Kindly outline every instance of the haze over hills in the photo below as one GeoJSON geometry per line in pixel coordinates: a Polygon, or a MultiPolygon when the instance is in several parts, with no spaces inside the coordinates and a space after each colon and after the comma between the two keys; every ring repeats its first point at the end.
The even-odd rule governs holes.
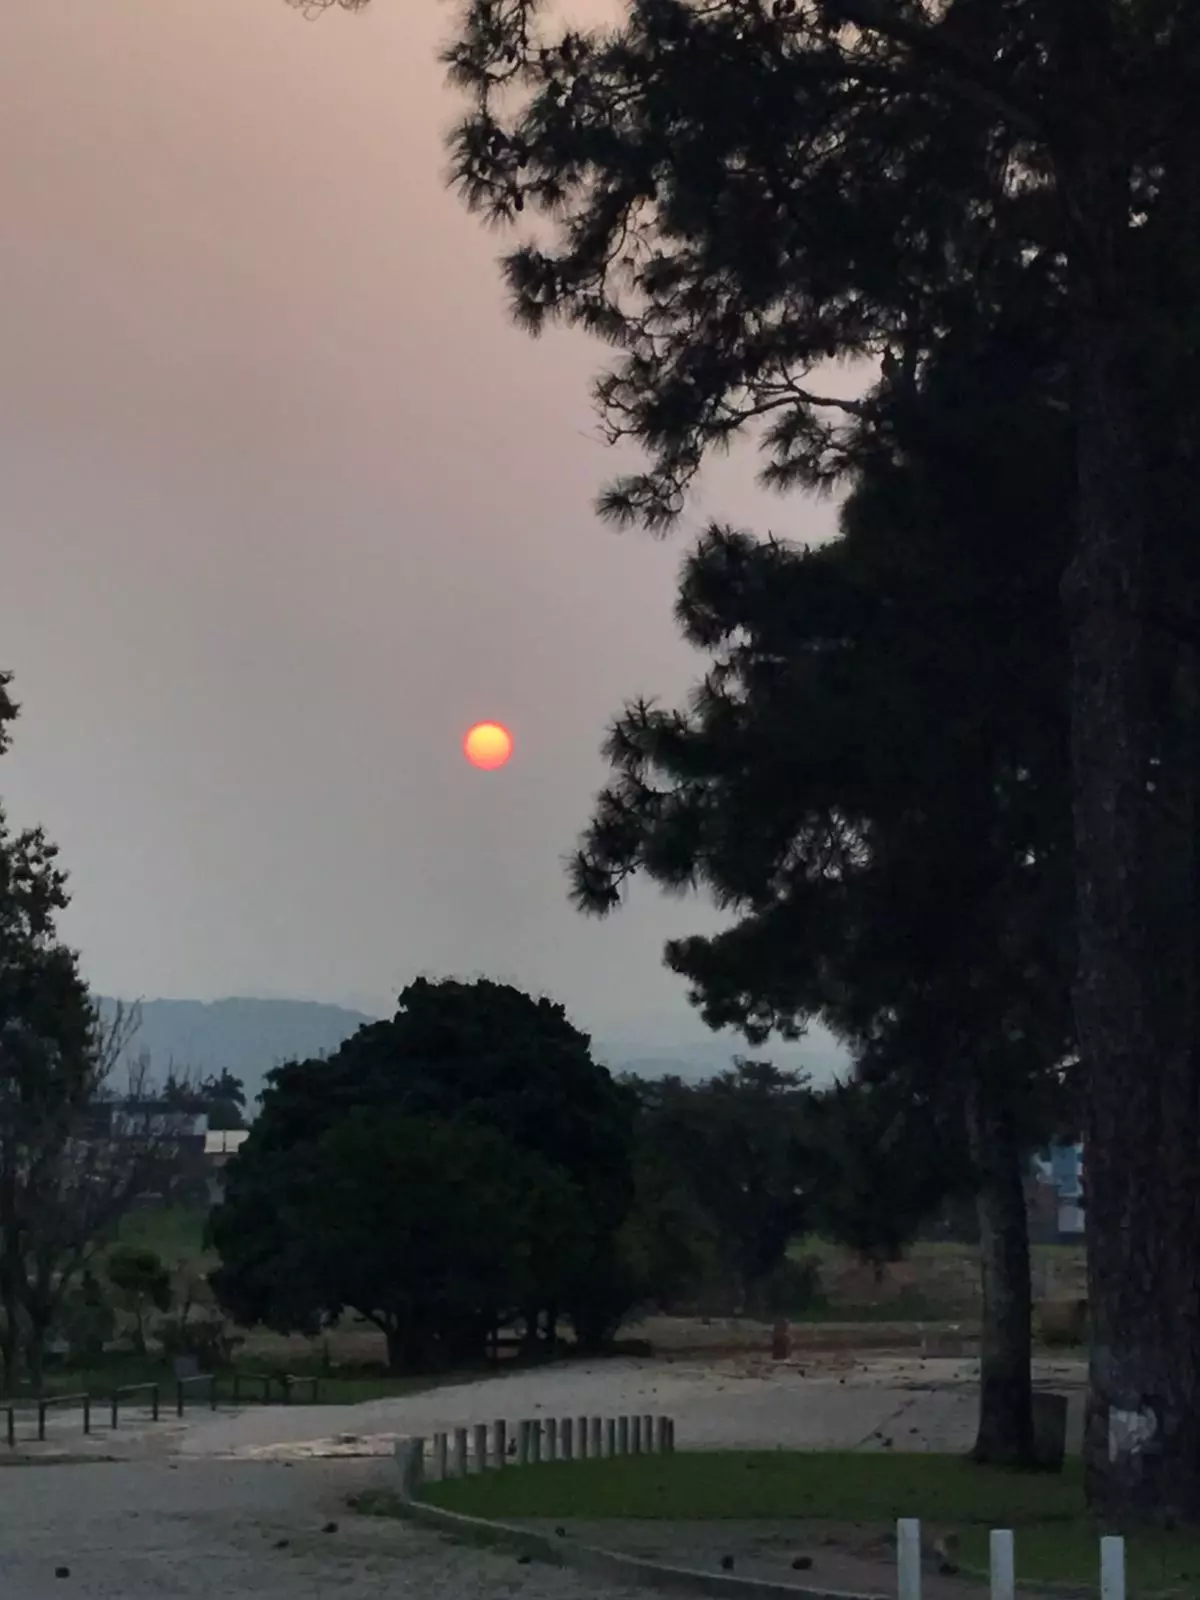
{"type": "MultiPolygon", "coordinates": [[[[148,1053],[157,1075],[164,1076],[170,1067],[181,1073],[204,1075],[228,1070],[243,1080],[251,1104],[261,1091],[266,1073],[279,1062],[331,1053],[362,1025],[377,1020],[377,1016],[356,1008],[323,1002],[277,998],[232,997],[210,1001],[158,998],[140,1002],[141,1025],[130,1051],[148,1053]]],[[[674,1074],[687,1078],[704,1078],[727,1068],[736,1054],[760,1055],[786,1067],[806,1067],[817,1081],[828,1080],[844,1062],[836,1044],[822,1033],[792,1046],[771,1045],[755,1052],[735,1038],[709,1037],[668,1042],[639,1040],[594,1040],[595,1055],[614,1071],[653,1077],[674,1074]]],[[[101,1007],[111,1010],[116,1001],[101,996],[101,1007]]]]}

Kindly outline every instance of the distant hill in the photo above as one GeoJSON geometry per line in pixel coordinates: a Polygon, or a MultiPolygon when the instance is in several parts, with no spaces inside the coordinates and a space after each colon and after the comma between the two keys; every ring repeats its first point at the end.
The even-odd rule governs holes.
{"type": "MultiPolygon", "coordinates": [[[[266,1073],[279,1062],[331,1053],[363,1024],[376,1020],[363,1012],[321,1002],[246,998],[228,998],[210,1002],[182,999],[152,999],[140,1003],[141,1027],[130,1049],[148,1052],[156,1075],[164,1075],[170,1066],[184,1073],[205,1075],[227,1069],[243,1080],[251,1103],[261,1091],[266,1073]]],[[[116,1002],[101,996],[100,1006],[110,1009],[116,1002]]]]}
{"type": "Polygon", "coordinates": [[[806,1071],[817,1086],[827,1083],[846,1069],[847,1058],[843,1049],[824,1030],[814,1029],[811,1035],[795,1043],[772,1041],[761,1047],[750,1046],[743,1038],[718,1036],[703,1040],[688,1040],[673,1044],[649,1044],[633,1041],[595,1041],[595,1056],[613,1071],[650,1079],[676,1075],[688,1081],[707,1078],[731,1069],[735,1057],[770,1060],[781,1069],[806,1071]]]}
{"type": "MultiPolygon", "coordinates": [[[[228,1070],[243,1080],[251,1105],[261,1091],[267,1071],[282,1061],[309,1058],[333,1052],[362,1025],[378,1019],[362,1010],[327,1003],[285,999],[229,998],[208,1002],[184,999],[157,999],[141,1001],[141,1027],[131,1046],[133,1053],[148,1052],[156,1076],[163,1077],[171,1066],[181,1073],[203,1075],[228,1070]]],[[[812,1036],[796,1044],[767,1046],[757,1052],[735,1038],[691,1039],[672,1044],[627,1040],[594,1040],[595,1057],[615,1072],[655,1078],[670,1074],[694,1080],[725,1071],[737,1055],[760,1056],[786,1068],[806,1067],[817,1083],[828,1081],[844,1063],[844,1056],[830,1037],[815,1029],[812,1036]]],[[[101,997],[101,1007],[110,1008],[117,1002],[101,997]]]]}

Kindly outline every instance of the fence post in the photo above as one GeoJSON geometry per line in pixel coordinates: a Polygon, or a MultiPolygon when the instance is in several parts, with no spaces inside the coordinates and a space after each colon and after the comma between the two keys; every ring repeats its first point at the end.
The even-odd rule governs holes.
{"type": "Polygon", "coordinates": [[[83,1431],[85,1435],[90,1435],[91,1429],[91,1399],[90,1394],[85,1394],[83,1400],[83,1431]]]}
{"type": "Polygon", "coordinates": [[[616,1420],[616,1453],[623,1456],[629,1453],[630,1439],[630,1420],[628,1416],[622,1415],[616,1420]]]}
{"type": "Polygon", "coordinates": [[[474,1428],[474,1446],[475,1470],[480,1473],[486,1472],[488,1464],[488,1428],[486,1424],[477,1424],[474,1428]]]}
{"type": "Polygon", "coordinates": [[[178,1417],[183,1419],[185,1412],[185,1394],[184,1385],[182,1380],[177,1380],[176,1387],[176,1412],[178,1417]]]}
{"type": "Polygon", "coordinates": [[[542,1452],[543,1430],[541,1420],[536,1418],[530,1420],[530,1446],[529,1459],[532,1464],[539,1464],[542,1459],[542,1452]]]}
{"type": "Polygon", "coordinates": [[[587,1417],[579,1417],[577,1424],[578,1454],[581,1460],[588,1459],[590,1452],[589,1425],[587,1417]]]}
{"type": "Polygon", "coordinates": [[[572,1461],[574,1457],[574,1423],[572,1418],[563,1418],[559,1425],[560,1435],[560,1456],[563,1461],[572,1461]]]}
{"type": "Polygon", "coordinates": [[[448,1437],[445,1431],[438,1431],[432,1435],[434,1477],[439,1481],[445,1481],[449,1475],[448,1468],[448,1437]]]}
{"type": "Polygon", "coordinates": [[[451,1470],[454,1477],[458,1478],[465,1477],[468,1471],[468,1430],[464,1427],[459,1427],[454,1430],[454,1445],[451,1470]]]}
{"type": "Polygon", "coordinates": [[[642,1453],[642,1436],[643,1420],[641,1414],[633,1416],[630,1420],[630,1443],[631,1453],[636,1454],[642,1453]]]}
{"type": "Polygon", "coordinates": [[[1126,1600],[1125,1540],[1120,1536],[1104,1536],[1100,1542],[1101,1570],[1100,1600],[1126,1600]]]}
{"type": "Polygon", "coordinates": [[[593,1457],[600,1458],[603,1453],[603,1419],[599,1417],[592,1417],[590,1425],[591,1436],[590,1453],[593,1457]]]}
{"type": "Polygon", "coordinates": [[[648,1414],[643,1417],[643,1426],[642,1430],[643,1448],[647,1453],[652,1453],[655,1449],[656,1442],[655,1429],[655,1418],[648,1414]]]}
{"type": "Polygon", "coordinates": [[[209,1391],[210,1409],[214,1411],[218,1410],[218,1392],[217,1377],[215,1373],[210,1377],[209,1384],[209,1391]]]}
{"type": "Polygon", "coordinates": [[[543,1426],[543,1436],[544,1440],[543,1451],[544,1459],[549,1462],[556,1461],[558,1452],[558,1424],[555,1418],[551,1417],[545,1419],[543,1426]]]}
{"type": "Polygon", "coordinates": [[[152,1387],[151,1392],[151,1397],[152,1419],[155,1423],[159,1420],[160,1412],[160,1391],[159,1386],[156,1382],[152,1387]]]}
{"type": "Polygon", "coordinates": [[[618,1433],[617,1422],[615,1418],[610,1417],[605,1420],[604,1426],[605,1430],[605,1437],[604,1454],[611,1459],[618,1453],[618,1433]]]}
{"type": "Polygon", "coordinates": [[[990,1562],[991,1600],[1015,1600],[1015,1566],[1014,1535],[1011,1530],[993,1530],[990,1534],[990,1562]]]}
{"type": "Polygon", "coordinates": [[[118,1427],[119,1405],[119,1400],[118,1393],[114,1390],[111,1399],[110,1411],[111,1415],[111,1426],[114,1430],[118,1427]]]}
{"type": "Polygon", "coordinates": [[[11,1404],[7,1409],[7,1441],[10,1448],[15,1448],[16,1443],[15,1424],[15,1409],[11,1404]]]}
{"type": "Polygon", "coordinates": [[[395,1455],[401,1476],[402,1494],[409,1498],[413,1497],[424,1479],[424,1437],[411,1437],[397,1441],[395,1448],[395,1455]]]}
{"type": "Polygon", "coordinates": [[[39,1399],[38,1404],[38,1437],[39,1441],[44,1441],[46,1433],[46,1403],[44,1399],[39,1399]]]}
{"type": "Polygon", "coordinates": [[[921,1525],[918,1519],[899,1519],[897,1527],[898,1600],[921,1600],[921,1525]]]}
{"type": "Polygon", "coordinates": [[[528,1420],[521,1420],[517,1427],[517,1441],[516,1462],[520,1467],[528,1464],[530,1453],[530,1425],[528,1420]]]}

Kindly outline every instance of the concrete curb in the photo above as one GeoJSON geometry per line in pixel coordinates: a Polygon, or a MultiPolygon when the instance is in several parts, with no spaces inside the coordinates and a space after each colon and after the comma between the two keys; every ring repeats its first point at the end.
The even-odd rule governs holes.
{"type": "Polygon", "coordinates": [[[660,1563],[562,1539],[539,1532],[430,1505],[419,1498],[420,1472],[414,1478],[409,1441],[400,1441],[395,1448],[400,1480],[398,1502],[402,1517],[464,1542],[506,1550],[606,1580],[661,1592],[680,1592],[710,1596],[717,1600],[887,1600],[886,1596],[810,1587],[704,1571],[660,1563]]]}

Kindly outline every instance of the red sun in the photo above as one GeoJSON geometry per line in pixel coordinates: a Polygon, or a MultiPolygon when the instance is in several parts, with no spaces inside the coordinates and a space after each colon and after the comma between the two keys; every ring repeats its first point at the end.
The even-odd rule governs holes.
{"type": "Polygon", "coordinates": [[[506,727],[496,722],[482,722],[473,726],[464,737],[463,748],[467,760],[476,767],[483,770],[493,770],[505,765],[513,753],[514,743],[512,735],[506,727]]]}

